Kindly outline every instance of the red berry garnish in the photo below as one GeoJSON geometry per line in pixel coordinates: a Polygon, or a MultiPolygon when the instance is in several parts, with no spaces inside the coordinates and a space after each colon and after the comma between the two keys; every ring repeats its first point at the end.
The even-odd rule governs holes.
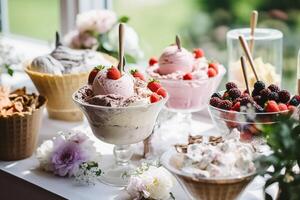
{"type": "Polygon", "coordinates": [[[271,100],[272,101],[268,101],[265,106],[265,110],[268,112],[279,112],[280,110],[277,103],[275,101],[271,100]]]}
{"type": "Polygon", "coordinates": [[[88,79],[88,84],[93,84],[93,82],[99,71],[103,70],[105,67],[101,65],[100,65],[96,67],[90,72],[88,79]]]}
{"type": "Polygon", "coordinates": [[[162,87],[160,83],[158,81],[154,80],[153,80],[149,82],[147,86],[152,92],[156,92],[158,89],[162,87]]]}
{"type": "Polygon", "coordinates": [[[247,131],[242,132],[240,133],[240,137],[241,141],[248,141],[252,140],[253,134],[247,131]]]}
{"type": "Polygon", "coordinates": [[[194,49],[193,51],[195,58],[200,58],[204,56],[204,51],[202,49],[198,48],[194,49]]]}
{"type": "Polygon", "coordinates": [[[164,98],[167,96],[167,91],[162,87],[160,88],[156,91],[156,93],[164,98]]]}
{"type": "Polygon", "coordinates": [[[287,105],[282,103],[279,103],[278,106],[279,110],[282,111],[287,111],[288,109],[287,105]]]}
{"type": "Polygon", "coordinates": [[[112,67],[108,69],[107,72],[107,78],[115,80],[119,79],[121,77],[121,73],[116,67],[112,67]]]}
{"type": "Polygon", "coordinates": [[[154,93],[152,93],[150,97],[150,102],[153,103],[158,102],[160,100],[160,96],[158,94],[154,93]]]}
{"type": "Polygon", "coordinates": [[[240,102],[236,102],[231,109],[232,110],[239,112],[240,110],[240,102]]]}
{"type": "Polygon", "coordinates": [[[144,75],[141,73],[136,69],[132,70],[130,72],[132,75],[134,77],[141,80],[145,81],[144,75]]]}
{"type": "Polygon", "coordinates": [[[208,76],[209,77],[213,77],[217,75],[217,71],[216,73],[215,69],[211,68],[209,68],[207,72],[208,76]]]}
{"type": "Polygon", "coordinates": [[[190,73],[188,73],[183,76],[183,80],[192,80],[193,79],[193,75],[190,73]]]}
{"type": "Polygon", "coordinates": [[[212,68],[218,73],[218,65],[220,64],[216,63],[213,62],[208,64],[210,65],[207,67],[212,68]]]}
{"type": "Polygon", "coordinates": [[[149,66],[153,66],[154,64],[158,63],[158,62],[157,58],[153,57],[149,59],[149,66]]]}

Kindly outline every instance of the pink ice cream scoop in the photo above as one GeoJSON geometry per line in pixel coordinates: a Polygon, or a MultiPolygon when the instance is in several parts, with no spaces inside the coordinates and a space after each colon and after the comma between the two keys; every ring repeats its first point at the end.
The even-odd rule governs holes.
{"type": "Polygon", "coordinates": [[[119,95],[125,98],[128,98],[134,95],[134,79],[128,74],[124,73],[119,79],[115,80],[107,78],[107,74],[106,71],[99,71],[97,75],[93,82],[92,87],[92,89],[95,95],[105,95],[112,94],[119,95]]]}
{"type": "Polygon", "coordinates": [[[181,71],[185,73],[190,73],[193,69],[194,58],[192,54],[188,51],[186,49],[182,48],[179,49],[177,45],[171,45],[164,49],[164,50],[160,57],[158,62],[159,66],[158,70],[159,74],[164,75],[173,73],[177,71],[181,71]]]}

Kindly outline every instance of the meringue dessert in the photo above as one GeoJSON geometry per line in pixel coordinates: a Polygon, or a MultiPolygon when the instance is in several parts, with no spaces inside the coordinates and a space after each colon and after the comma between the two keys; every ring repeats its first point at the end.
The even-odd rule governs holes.
{"type": "Polygon", "coordinates": [[[202,49],[194,49],[193,53],[182,47],[178,37],[176,37],[176,44],[166,47],[158,59],[154,58],[154,57],[149,60],[149,66],[146,70],[147,74],[152,78],[159,81],[166,89],[170,95],[167,105],[168,109],[183,110],[189,110],[198,111],[204,108],[208,101],[207,97],[216,90],[222,78],[226,71],[224,67],[217,62],[208,61],[205,57],[202,49]]]}
{"type": "MultiPolygon", "coordinates": [[[[259,78],[264,82],[269,85],[272,84],[281,85],[281,79],[280,75],[276,72],[276,67],[269,63],[265,63],[261,57],[258,57],[254,59],[254,65],[259,72],[259,78]]],[[[245,83],[241,66],[240,61],[236,61],[238,62],[231,63],[229,69],[229,80],[236,82],[237,86],[240,88],[245,88],[245,83]]],[[[251,87],[255,84],[256,80],[255,76],[252,70],[248,70],[247,72],[249,84],[251,87]]],[[[247,68],[250,69],[250,65],[247,60],[247,68]]]]}

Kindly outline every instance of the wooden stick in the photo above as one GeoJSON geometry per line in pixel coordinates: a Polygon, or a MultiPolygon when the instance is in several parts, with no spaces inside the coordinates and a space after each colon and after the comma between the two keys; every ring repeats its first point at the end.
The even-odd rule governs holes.
{"type": "Polygon", "coordinates": [[[125,24],[121,23],[119,25],[119,61],[118,68],[121,73],[125,70],[123,68],[124,66],[124,25],[125,24]]]}
{"type": "Polygon", "coordinates": [[[258,76],[256,72],[253,59],[248,46],[246,40],[245,42],[245,38],[241,35],[239,37],[240,42],[242,47],[249,62],[253,72],[254,72],[254,74],[257,82],[259,80],[258,76]]]}
{"type": "Polygon", "coordinates": [[[176,35],[175,41],[176,39],[176,44],[179,50],[181,50],[181,43],[178,35],[176,35]]]}
{"type": "Polygon", "coordinates": [[[245,82],[246,87],[249,94],[250,94],[249,83],[248,85],[247,70],[246,68],[245,57],[243,56],[242,55],[240,59],[241,63],[242,69],[245,82]]]}
{"type": "Polygon", "coordinates": [[[255,29],[257,25],[258,16],[258,12],[255,10],[253,10],[251,15],[250,22],[250,42],[249,46],[251,54],[253,55],[254,41],[254,37],[255,29]]]}

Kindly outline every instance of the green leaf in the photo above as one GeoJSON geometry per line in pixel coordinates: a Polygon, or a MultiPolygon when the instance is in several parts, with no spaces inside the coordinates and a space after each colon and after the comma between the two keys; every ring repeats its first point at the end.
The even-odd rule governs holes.
{"type": "Polygon", "coordinates": [[[118,20],[118,22],[123,23],[127,23],[128,22],[130,18],[127,16],[121,16],[118,20]]]}
{"type": "Polygon", "coordinates": [[[4,65],[6,69],[8,74],[11,76],[13,76],[14,70],[8,65],[6,64],[4,65]]]}

